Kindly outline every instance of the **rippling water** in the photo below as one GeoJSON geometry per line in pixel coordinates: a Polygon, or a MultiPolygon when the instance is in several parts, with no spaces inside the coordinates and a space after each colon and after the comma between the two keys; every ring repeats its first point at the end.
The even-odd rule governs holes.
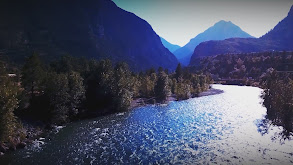
{"type": "Polygon", "coordinates": [[[260,96],[262,90],[255,87],[244,87],[236,86],[214,85],[213,88],[220,89],[225,92],[221,94],[190,99],[185,101],[172,102],[167,105],[163,105],[155,106],[153,105],[137,108],[131,111],[74,123],[68,125],[57,133],[41,141],[37,141],[31,146],[26,149],[17,151],[0,158],[0,162],[16,164],[126,164],[161,164],[165,163],[178,164],[213,164],[213,163],[224,164],[293,164],[293,141],[283,140],[277,136],[281,132],[283,128],[270,125],[264,118],[267,110],[262,106],[260,96]]]}

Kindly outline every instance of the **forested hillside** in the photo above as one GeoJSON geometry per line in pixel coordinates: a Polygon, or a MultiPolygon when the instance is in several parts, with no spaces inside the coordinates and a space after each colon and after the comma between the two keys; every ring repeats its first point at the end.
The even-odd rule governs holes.
{"type": "Polygon", "coordinates": [[[40,58],[48,63],[58,59],[62,56],[69,54],[76,57],[84,57],[88,59],[104,59],[109,58],[115,63],[122,61],[126,61],[132,70],[140,71],[153,67],[157,68],[160,66],[170,69],[175,69],[178,62],[175,56],[162,45],[160,38],[146,21],[129,12],[125,11],[118,7],[110,0],[89,0],[85,1],[73,0],[64,0],[60,1],[54,0],[47,1],[43,0],[26,0],[28,1],[16,0],[12,1],[8,0],[0,0],[0,56],[5,59],[17,64],[23,64],[27,56],[28,57],[35,51],[39,52],[40,58]]]}

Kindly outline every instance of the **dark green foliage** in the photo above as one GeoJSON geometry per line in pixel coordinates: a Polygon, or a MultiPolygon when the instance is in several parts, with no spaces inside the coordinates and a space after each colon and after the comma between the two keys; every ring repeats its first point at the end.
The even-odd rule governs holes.
{"type": "Polygon", "coordinates": [[[126,63],[118,63],[115,68],[114,75],[114,90],[113,88],[114,94],[114,98],[113,102],[114,108],[115,109],[118,111],[123,111],[127,110],[130,105],[132,100],[131,83],[131,73],[126,63]]]}
{"type": "Polygon", "coordinates": [[[25,100],[25,96],[29,94],[30,96],[30,105],[29,110],[27,115],[33,116],[34,119],[41,120],[49,123],[56,124],[61,124],[67,122],[71,119],[75,118],[80,112],[82,108],[85,97],[85,92],[84,79],[80,75],[80,73],[86,74],[88,70],[89,66],[88,62],[81,59],[79,60],[75,58],[68,56],[62,57],[60,61],[57,61],[51,64],[49,71],[44,70],[38,56],[35,52],[31,57],[29,57],[27,62],[23,68],[22,75],[22,85],[24,88],[24,96],[21,100],[25,100]]]}
{"type": "Polygon", "coordinates": [[[42,91],[41,87],[43,80],[44,76],[44,72],[42,66],[42,64],[37,53],[33,53],[33,55],[28,58],[22,70],[22,75],[21,79],[22,81],[22,85],[27,93],[30,95],[30,102],[31,106],[34,106],[34,97],[36,93],[40,93],[42,91]]]}
{"type": "Polygon", "coordinates": [[[83,79],[78,72],[72,72],[68,74],[68,84],[69,92],[68,90],[69,98],[69,116],[72,117],[76,116],[82,108],[82,104],[85,99],[85,88],[83,83],[83,79]]]}
{"type": "MultiPolygon", "coordinates": [[[[22,120],[31,120],[49,127],[62,124],[85,117],[92,117],[105,114],[128,110],[129,108],[137,105],[138,100],[147,103],[155,104],[157,100],[161,104],[167,101],[169,96],[177,95],[177,99],[187,99],[198,94],[201,91],[206,90],[209,82],[208,77],[203,75],[191,74],[188,70],[184,69],[179,65],[176,73],[168,73],[169,71],[160,67],[157,74],[154,68],[138,74],[131,72],[127,64],[123,62],[117,63],[114,68],[110,60],[103,60],[99,61],[93,60],[87,60],[83,58],[76,58],[69,56],[65,56],[47,66],[44,66],[35,52],[33,55],[29,57],[25,65],[22,67],[21,78],[17,76],[13,78],[9,77],[2,63],[0,63],[0,144],[7,144],[14,148],[20,141],[27,138],[26,131],[18,119],[15,114],[22,120]],[[133,102],[133,98],[139,99],[133,102]],[[22,89],[21,96],[19,93],[22,89]]],[[[19,73],[16,68],[10,67],[11,73],[19,73]]]]}
{"type": "MultiPolygon", "coordinates": [[[[179,82],[176,82],[176,86],[172,87],[177,97],[177,100],[187,99],[193,97],[198,96],[199,93],[205,91],[209,89],[209,84],[213,83],[209,77],[209,76],[204,75],[200,74],[201,75],[196,74],[192,74],[185,70],[183,78],[181,78],[179,82]]],[[[174,80],[173,81],[174,83],[174,80]]]]}
{"type": "Polygon", "coordinates": [[[175,77],[179,83],[179,81],[183,81],[181,80],[183,75],[182,70],[182,68],[180,62],[177,66],[175,73],[175,77]]]}
{"type": "MultiPolygon", "coordinates": [[[[18,79],[25,90],[23,91],[22,104],[28,105],[28,97],[30,101],[30,106],[22,106],[27,111],[22,111],[21,115],[29,116],[32,119],[39,120],[50,125],[59,125],[79,118],[83,116],[89,116],[128,110],[131,105],[133,98],[145,97],[160,102],[165,102],[172,93],[178,95],[178,99],[185,99],[194,96],[192,92],[196,89],[198,91],[202,91],[209,81],[206,81],[205,76],[201,79],[201,76],[192,74],[186,69],[183,70],[179,64],[176,73],[165,74],[169,72],[160,67],[157,74],[154,68],[138,74],[131,72],[128,65],[123,62],[119,62],[113,67],[110,59],[98,61],[92,60],[87,60],[83,58],[75,58],[67,55],[60,58],[60,60],[54,62],[49,65],[44,67],[35,52],[27,61],[22,70],[22,79],[18,79]],[[193,76],[198,77],[197,86],[191,81],[193,76]],[[178,84],[176,77],[180,80],[178,84]]],[[[17,106],[17,101],[15,107],[11,107],[9,111],[13,115],[13,111],[17,106]]],[[[18,89],[21,87],[14,86],[18,89]]]]}
{"type": "Polygon", "coordinates": [[[187,99],[191,98],[190,85],[187,83],[179,82],[177,85],[176,91],[175,91],[177,99],[178,100],[187,99]]]}
{"type": "Polygon", "coordinates": [[[168,74],[167,76],[163,70],[161,70],[158,74],[156,83],[154,89],[155,95],[157,100],[160,102],[166,101],[168,96],[171,94],[170,88],[168,84],[168,74]]]}
{"type": "Polygon", "coordinates": [[[145,76],[140,78],[141,83],[140,84],[140,88],[139,86],[140,93],[142,97],[148,97],[146,98],[153,97],[154,95],[154,89],[156,78],[156,74],[154,73],[152,73],[151,76],[145,75],[145,76]]]}
{"type": "Polygon", "coordinates": [[[47,100],[47,107],[43,107],[43,109],[48,108],[47,112],[51,116],[49,121],[53,124],[61,124],[67,122],[71,119],[75,117],[79,114],[82,108],[83,104],[82,104],[85,98],[85,88],[83,84],[83,78],[79,74],[75,72],[71,72],[66,74],[62,73],[51,72],[47,74],[44,95],[47,100]]]}
{"type": "Polygon", "coordinates": [[[152,68],[146,71],[146,74],[150,76],[151,74],[156,73],[156,71],[152,66],[152,68]]]}
{"type": "Polygon", "coordinates": [[[165,69],[164,72],[168,75],[169,74],[169,70],[167,69],[165,69]]]}
{"type": "Polygon", "coordinates": [[[85,81],[86,87],[86,96],[87,108],[92,111],[96,111],[100,109],[104,108],[112,104],[113,92],[113,80],[114,72],[111,61],[107,60],[103,60],[99,62],[94,61],[90,61],[90,71],[89,75],[85,78],[86,82],[85,81]]]}
{"type": "Polygon", "coordinates": [[[158,68],[158,73],[163,72],[165,70],[161,67],[158,68]]]}
{"type": "Polygon", "coordinates": [[[55,61],[50,64],[50,69],[58,73],[68,73],[73,71],[81,74],[82,75],[89,71],[90,67],[90,62],[88,62],[88,60],[82,57],[83,58],[75,58],[71,56],[67,55],[60,57],[60,60],[55,61]]]}
{"type": "MultiPolygon", "coordinates": [[[[210,85],[208,84],[204,84],[204,86],[202,86],[200,85],[204,83],[200,83],[200,80],[198,75],[193,75],[190,80],[192,85],[191,88],[192,86],[191,94],[192,92],[192,95],[196,96],[201,92],[207,90],[206,86],[210,85]]],[[[211,83],[208,79],[207,83],[211,83]]]]}
{"type": "Polygon", "coordinates": [[[58,74],[53,72],[48,74],[48,78],[46,84],[45,95],[48,97],[49,101],[49,108],[51,115],[51,123],[56,124],[61,124],[67,122],[68,118],[69,108],[68,104],[70,99],[69,91],[68,80],[67,76],[64,74],[58,74]]]}
{"type": "Polygon", "coordinates": [[[293,79],[292,81],[293,75],[292,75],[285,73],[279,73],[277,72],[273,69],[268,69],[265,75],[262,76],[262,86],[264,89],[263,95],[262,96],[264,100],[263,104],[267,109],[267,118],[271,120],[274,124],[283,126],[284,128],[284,134],[287,138],[290,134],[290,132],[293,132],[293,79]]]}
{"type": "Polygon", "coordinates": [[[119,89],[116,94],[113,100],[114,110],[117,111],[124,111],[128,110],[128,109],[130,106],[132,99],[132,92],[128,91],[130,90],[125,89],[121,88],[123,89],[119,89]]]}
{"type": "Polygon", "coordinates": [[[137,97],[139,94],[139,90],[140,82],[138,82],[137,76],[131,73],[127,64],[125,63],[119,63],[113,68],[110,60],[103,60],[94,64],[94,62],[90,65],[91,71],[89,75],[86,79],[87,90],[86,91],[86,100],[88,108],[92,111],[96,111],[99,109],[107,109],[106,112],[113,111],[122,111],[127,110],[130,105],[132,97],[134,93],[137,97]]]}
{"type": "Polygon", "coordinates": [[[140,96],[140,87],[143,82],[140,81],[140,76],[135,74],[132,74],[131,78],[130,76],[130,90],[132,93],[134,98],[136,98],[140,96]]]}
{"type": "Polygon", "coordinates": [[[18,103],[19,101],[17,98],[18,92],[18,88],[16,84],[17,83],[12,82],[5,71],[4,64],[0,62],[0,142],[6,142],[12,140],[12,138],[16,135],[16,131],[17,125],[16,117],[14,114],[14,110],[18,107],[18,103]]]}
{"type": "Polygon", "coordinates": [[[266,70],[270,68],[274,68],[279,71],[293,71],[293,52],[260,52],[258,53],[254,53],[232,54],[220,55],[208,57],[203,57],[205,58],[198,59],[198,65],[189,69],[194,70],[201,70],[204,72],[212,73],[211,74],[213,78],[218,81],[224,79],[238,80],[259,82],[262,74],[266,72],[266,70]]]}
{"type": "Polygon", "coordinates": [[[174,77],[172,80],[171,89],[172,94],[173,93],[176,93],[177,87],[177,81],[174,77]]]}

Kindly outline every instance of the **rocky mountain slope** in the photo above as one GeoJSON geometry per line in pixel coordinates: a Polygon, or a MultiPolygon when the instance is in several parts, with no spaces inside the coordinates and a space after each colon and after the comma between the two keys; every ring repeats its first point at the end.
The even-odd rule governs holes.
{"type": "Polygon", "coordinates": [[[229,38],[253,38],[252,36],[242,30],[241,28],[234,24],[230,21],[225,21],[221,20],[206,30],[202,33],[198,34],[195,38],[192,39],[183,47],[174,52],[174,54],[180,62],[184,64],[184,65],[188,65],[193,52],[196,46],[200,44],[202,42],[213,40],[223,40],[229,38]]]}

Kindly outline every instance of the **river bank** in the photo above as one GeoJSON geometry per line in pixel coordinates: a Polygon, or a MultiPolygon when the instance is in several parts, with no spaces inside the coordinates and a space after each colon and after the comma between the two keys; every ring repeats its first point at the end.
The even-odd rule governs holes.
{"type": "Polygon", "coordinates": [[[6,153],[12,152],[18,149],[22,149],[31,144],[37,139],[44,135],[44,134],[50,130],[46,129],[44,124],[40,124],[39,122],[35,122],[23,120],[21,120],[22,122],[22,126],[17,129],[16,131],[19,136],[12,138],[11,138],[9,143],[0,143],[0,156],[2,156],[6,153]]]}
{"type": "Polygon", "coordinates": [[[209,89],[209,90],[202,92],[197,96],[200,97],[212,95],[220,94],[224,92],[223,90],[212,88],[209,89]]]}
{"type": "MultiPolygon", "coordinates": [[[[52,132],[63,126],[47,125],[44,123],[35,121],[31,121],[26,119],[27,120],[22,120],[23,126],[23,130],[25,130],[26,137],[24,138],[18,138],[13,140],[13,143],[9,144],[1,143],[0,146],[0,156],[3,156],[5,153],[9,153],[14,151],[17,149],[22,149],[26,147],[27,145],[31,145],[33,143],[41,143],[43,142],[39,140],[42,139],[52,132]]],[[[155,98],[151,98],[139,98],[133,99],[129,108],[129,111],[134,110],[132,109],[136,108],[148,105],[161,104],[156,102],[155,98]]],[[[105,109],[105,113],[101,113],[97,114],[92,113],[90,114],[86,114],[82,116],[76,120],[70,123],[72,123],[82,120],[89,119],[101,116],[105,116],[113,114],[111,113],[106,113],[107,112],[105,109]]],[[[195,97],[200,97],[219,94],[223,93],[223,90],[212,88],[211,88],[206,91],[202,92],[197,96],[195,97]]],[[[167,98],[166,103],[173,101],[179,101],[176,99],[176,95],[172,95],[167,98]]]]}
{"type": "MultiPolygon", "coordinates": [[[[134,99],[131,103],[130,110],[135,108],[147,105],[153,104],[157,104],[155,99],[154,97],[152,98],[138,98],[134,99]]],[[[212,88],[210,88],[206,91],[204,91],[200,93],[196,96],[192,97],[193,98],[206,96],[220,94],[224,92],[223,90],[212,88]]],[[[167,98],[166,103],[173,101],[181,101],[177,99],[175,94],[173,94],[167,98]]],[[[160,104],[159,102],[158,104],[160,104]]]]}
{"type": "Polygon", "coordinates": [[[255,87],[224,85],[213,85],[213,87],[224,91],[224,93],[217,95],[213,95],[195,98],[182,101],[172,101],[168,104],[160,105],[149,105],[140,107],[126,112],[108,115],[86,120],[77,121],[68,124],[56,134],[52,134],[48,136],[43,140],[44,144],[33,148],[30,146],[23,150],[17,150],[11,154],[7,154],[0,158],[1,164],[12,164],[16,165],[37,164],[112,164],[228,164],[292,164],[292,151],[293,141],[281,141],[275,136],[282,131],[280,127],[268,124],[264,121],[266,113],[266,108],[262,106],[260,95],[263,90],[255,87]]]}

